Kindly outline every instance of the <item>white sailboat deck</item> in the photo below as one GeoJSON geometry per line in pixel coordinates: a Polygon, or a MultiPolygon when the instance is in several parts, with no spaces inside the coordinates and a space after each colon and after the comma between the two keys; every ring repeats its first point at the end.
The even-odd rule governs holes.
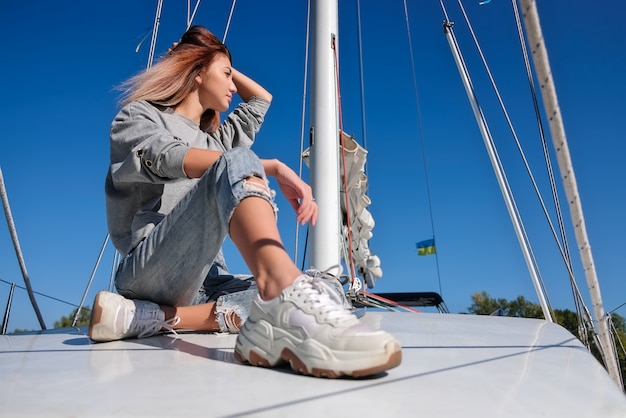
{"type": "Polygon", "coordinates": [[[12,417],[29,416],[197,416],[220,417],[248,416],[287,417],[351,416],[528,417],[626,417],[626,398],[596,359],[564,328],[542,320],[451,314],[384,312],[368,312],[362,320],[380,322],[381,327],[397,336],[403,345],[403,363],[381,376],[362,380],[313,378],[295,374],[288,368],[267,369],[238,364],[232,355],[236,335],[189,333],[97,344],[90,341],[84,328],[2,336],[0,342],[0,416],[12,417]]]}

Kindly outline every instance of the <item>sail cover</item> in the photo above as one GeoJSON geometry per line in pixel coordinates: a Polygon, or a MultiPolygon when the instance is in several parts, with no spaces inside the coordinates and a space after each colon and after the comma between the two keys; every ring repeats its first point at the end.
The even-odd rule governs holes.
{"type": "MultiPolygon", "coordinates": [[[[356,275],[361,277],[368,288],[373,288],[377,279],[382,278],[382,271],[379,258],[369,247],[369,240],[373,235],[372,231],[375,225],[374,219],[368,209],[372,202],[366,194],[368,186],[367,177],[365,173],[365,165],[367,157],[367,151],[355,141],[353,136],[341,131],[343,145],[340,143],[340,177],[341,233],[342,238],[341,247],[343,260],[347,267],[351,265],[349,256],[352,258],[356,275]],[[348,198],[346,200],[346,186],[348,198]]],[[[310,149],[303,151],[303,158],[306,164],[309,165],[310,149]]]]}

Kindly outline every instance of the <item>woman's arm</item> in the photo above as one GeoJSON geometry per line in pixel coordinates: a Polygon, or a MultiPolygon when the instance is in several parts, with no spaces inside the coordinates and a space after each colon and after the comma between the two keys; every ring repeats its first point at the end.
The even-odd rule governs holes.
{"type": "MultiPolygon", "coordinates": [[[[313,197],[311,187],[305,182],[290,168],[287,165],[276,159],[262,159],[261,162],[265,171],[267,176],[274,177],[277,181],[282,193],[294,209],[296,213],[296,218],[297,222],[304,224],[310,221],[314,226],[317,219],[318,207],[313,197]]],[[[207,150],[195,148],[191,148],[187,153],[183,162],[183,168],[188,177],[193,178],[199,178],[212,166],[222,153],[218,151],[207,150]]]]}
{"type": "MultiPolygon", "coordinates": [[[[193,178],[199,178],[212,166],[222,153],[218,151],[207,150],[196,148],[191,148],[187,153],[183,162],[183,168],[188,177],[193,178]]],[[[250,98],[255,96],[271,103],[272,95],[266,89],[246,75],[233,68],[232,73],[233,81],[237,88],[237,93],[246,103],[250,98]]]]}
{"type": "Polygon", "coordinates": [[[251,97],[255,96],[270,102],[272,101],[272,95],[264,88],[259,84],[244,74],[233,68],[233,72],[232,74],[234,83],[237,88],[237,92],[240,97],[247,102],[251,97]]]}
{"type": "Polygon", "coordinates": [[[318,213],[318,207],[313,197],[311,187],[305,182],[290,168],[287,165],[276,159],[269,160],[261,160],[265,171],[268,176],[274,177],[277,181],[282,193],[292,206],[296,213],[296,221],[303,225],[310,221],[312,225],[315,225],[318,213]]]}
{"type": "Polygon", "coordinates": [[[183,161],[183,169],[186,175],[190,178],[200,178],[217,160],[221,156],[222,152],[197,148],[192,148],[187,151],[183,161]]]}

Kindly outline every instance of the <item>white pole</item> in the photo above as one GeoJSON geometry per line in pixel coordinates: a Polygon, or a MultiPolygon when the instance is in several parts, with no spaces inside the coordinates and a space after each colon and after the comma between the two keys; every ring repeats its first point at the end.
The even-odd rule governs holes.
{"type": "Polygon", "coordinates": [[[319,209],[317,224],[311,230],[311,243],[310,266],[323,270],[339,263],[340,257],[340,223],[338,138],[339,134],[338,123],[337,88],[335,77],[335,50],[337,46],[338,8],[336,0],[313,0],[312,13],[312,59],[311,82],[312,92],[311,115],[311,163],[311,184],[319,209]]]}
{"type": "Polygon", "coordinates": [[[449,44],[455,61],[472,107],[474,114],[491,162],[516,234],[519,242],[534,286],[541,306],[544,317],[547,321],[554,322],[547,303],[544,293],[540,284],[539,278],[520,224],[518,213],[509,190],[506,183],[503,171],[497,157],[493,145],[493,141],[482,112],[475,96],[473,87],[463,59],[458,50],[456,41],[453,36],[451,27],[451,23],[445,22],[443,26],[445,34],[449,44]]]}
{"type": "Polygon", "coordinates": [[[614,351],[614,345],[609,332],[608,317],[605,313],[594,263],[584,220],[582,208],[568,146],[553,79],[535,2],[534,0],[521,0],[522,10],[529,43],[538,79],[540,81],[542,97],[549,120],[549,125],[560,171],[569,205],[570,212],[575,229],[575,233],[593,306],[593,310],[598,326],[598,332],[601,345],[600,350],[603,356],[608,372],[615,382],[622,388],[621,374],[614,351]]]}
{"type": "Polygon", "coordinates": [[[3,178],[2,170],[0,168],[0,198],[2,202],[5,213],[5,215],[14,247],[27,291],[30,300],[42,330],[46,330],[46,326],[36,301],[34,293],[32,289],[29,276],[21,249],[10,207],[8,197],[3,178]]]}

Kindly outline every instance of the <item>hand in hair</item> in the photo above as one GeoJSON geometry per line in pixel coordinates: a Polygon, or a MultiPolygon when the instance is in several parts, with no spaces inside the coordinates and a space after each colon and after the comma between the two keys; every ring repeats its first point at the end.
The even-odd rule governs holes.
{"type": "Polygon", "coordinates": [[[172,53],[173,51],[179,43],[180,42],[174,42],[168,50],[167,53],[168,54],[172,53]]]}

